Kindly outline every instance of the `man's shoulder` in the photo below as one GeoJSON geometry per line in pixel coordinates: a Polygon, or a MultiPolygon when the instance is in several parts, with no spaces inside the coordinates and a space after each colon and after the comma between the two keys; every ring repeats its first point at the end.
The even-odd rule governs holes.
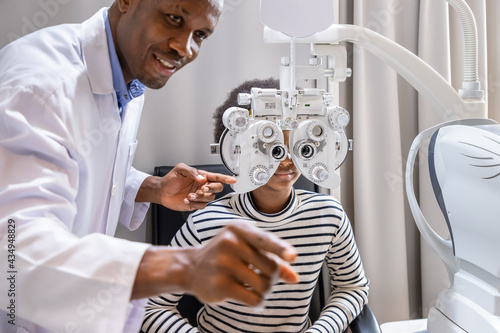
{"type": "Polygon", "coordinates": [[[51,57],[51,59],[46,59],[42,57],[43,55],[52,56],[59,54],[64,54],[81,53],[81,28],[82,24],[62,24],[41,29],[19,38],[6,46],[0,51],[1,58],[7,58],[11,56],[21,57],[19,62],[25,59],[32,59],[33,63],[38,64],[37,59],[57,61],[61,59],[57,57],[51,57]]]}
{"type": "Polygon", "coordinates": [[[48,89],[53,85],[59,85],[61,81],[67,79],[72,76],[78,75],[85,68],[82,58],[80,24],[66,24],[63,25],[45,28],[23,37],[13,42],[0,51],[0,84],[11,87],[22,86],[26,87],[33,86],[43,86],[48,89]]]}

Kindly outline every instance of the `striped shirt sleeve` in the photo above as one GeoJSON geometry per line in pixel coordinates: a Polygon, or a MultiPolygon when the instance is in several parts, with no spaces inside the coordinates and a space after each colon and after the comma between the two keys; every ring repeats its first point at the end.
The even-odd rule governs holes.
{"type": "Polygon", "coordinates": [[[368,300],[368,281],[365,276],[362,264],[355,241],[352,228],[346,215],[344,212],[341,225],[337,233],[333,238],[331,246],[325,259],[327,263],[332,291],[327,303],[322,312],[319,319],[307,330],[307,333],[319,333],[344,332],[347,328],[352,320],[357,317],[368,300]]]}

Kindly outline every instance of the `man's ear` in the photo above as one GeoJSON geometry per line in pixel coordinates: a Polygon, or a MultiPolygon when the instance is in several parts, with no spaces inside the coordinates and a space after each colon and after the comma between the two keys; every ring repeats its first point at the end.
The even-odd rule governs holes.
{"type": "Polygon", "coordinates": [[[131,7],[131,1],[133,0],[116,0],[116,2],[121,13],[126,13],[129,9],[130,5],[131,7]]]}

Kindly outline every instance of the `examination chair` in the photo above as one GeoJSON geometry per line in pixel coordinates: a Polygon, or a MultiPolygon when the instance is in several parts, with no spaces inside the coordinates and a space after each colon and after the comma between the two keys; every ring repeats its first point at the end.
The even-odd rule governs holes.
{"type": "MultiPolygon", "coordinates": [[[[192,212],[180,212],[171,210],[161,205],[151,204],[152,220],[152,245],[168,245],[178,230],[184,223],[192,212]]],[[[382,333],[377,321],[370,308],[366,305],[358,317],[351,323],[349,327],[352,333],[382,333]]],[[[312,322],[318,319],[321,311],[327,300],[326,295],[328,295],[325,290],[329,285],[324,283],[323,272],[321,272],[311,302],[309,315],[312,322]]],[[[179,300],[178,309],[181,315],[189,321],[193,326],[197,326],[196,317],[198,311],[202,305],[194,296],[189,295],[185,295],[179,300]]],[[[318,192],[318,186],[301,176],[294,185],[297,188],[318,192]]],[[[199,169],[215,173],[230,174],[226,168],[222,165],[201,165],[193,166],[199,169]]],[[[170,166],[157,166],[154,171],[155,176],[164,176],[174,167],[170,166]]],[[[215,196],[218,198],[232,191],[230,185],[225,185],[224,190],[215,196]]]]}

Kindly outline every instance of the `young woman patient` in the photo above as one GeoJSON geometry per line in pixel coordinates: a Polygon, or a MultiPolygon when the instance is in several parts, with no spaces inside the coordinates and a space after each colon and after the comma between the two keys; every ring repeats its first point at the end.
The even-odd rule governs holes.
{"type": "MultiPolygon", "coordinates": [[[[143,324],[143,332],[274,332],[290,333],[295,332],[343,332],[367,303],[368,285],[349,220],[339,202],[331,196],[297,189],[293,187],[300,174],[290,158],[286,158],[266,184],[248,193],[231,193],[207,205],[206,209],[195,211],[172,240],[172,245],[186,247],[199,245],[214,237],[222,227],[232,219],[244,220],[271,231],[294,246],[298,253],[297,259],[292,265],[299,274],[299,284],[276,283],[260,308],[252,308],[234,301],[229,301],[219,304],[205,304],[198,313],[198,326],[194,327],[179,316],[176,306],[183,294],[177,293],[161,295],[149,300],[143,324]],[[327,264],[332,292],[318,320],[311,324],[308,314],[311,298],[324,260],[327,264]]],[[[222,114],[228,107],[237,106],[237,94],[243,92],[249,93],[252,87],[267,88],[279,88],[279,81],[272,79],[246,81],[229,93],[228,98],[214,113],[215,127],[214,135],[217,143],[223,131],[222,114]]],[[[289,131],[283,131],[287,146],[289,131]]]]}

